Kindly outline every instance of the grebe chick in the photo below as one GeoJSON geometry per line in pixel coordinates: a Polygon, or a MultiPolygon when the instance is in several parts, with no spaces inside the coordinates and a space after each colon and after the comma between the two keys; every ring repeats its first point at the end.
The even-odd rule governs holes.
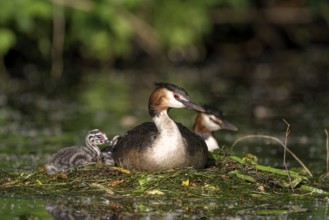
{"type": "Polygon", "coordinates": [[[117,135],[116,135],[107,143],[107,147],[102,150],[100,156],[102,162],[107,165],[114,165],[113,152],[113,148],[122,137],[123,136],[117,135]]]}
{"type": "Polygon", "coordinates": [[[156,88],[150,96],[148,108],[149,114],[152,118],[153,122],[146,122],[139,125],[126,133],[118,142],[114,147],[113,152],[113,157],[117,165],[129,169],[152,171],[168,170],[168,169],[189,167],[198,168],[204,168],[208,159],[206,142],[199,136],[195,134],[182,125],[173,121],[168,115],[169,108],[187,108],[199,111],[205,111],[202,107],[192,102],[189,96],[185,90],[175,85],[167,83],[155,83],[156,88]]]}
{"type": "Polygon", "coordinates": [[[89,164],[93,162],[97,162],[101,160],[101,153],[98,145],[100,145],[108,142],[107,136],[98,129],[95,129],[88,132],[85,138],[85,147],[78,147],[76,146],[64,148],[55,153],[46,166],[46,170],[48,174],[54,174],[75,167],[89,164]]]}
{"type": "Polygon", "coordinates": [[[207,111],[199,113],[195,120],[194,126],[193,127],[193,131],[204,139],[207,145],[209,151],[213,151],[216,149],[220,149],[216,140],[213,136],[213,132],[217,131],[218,130],[224,130],[237,131],[238,129],[232,124],[225,119],[223,113],[220,109],[214,108],[216,107],[206,105],[202,107],[207,111]]]}

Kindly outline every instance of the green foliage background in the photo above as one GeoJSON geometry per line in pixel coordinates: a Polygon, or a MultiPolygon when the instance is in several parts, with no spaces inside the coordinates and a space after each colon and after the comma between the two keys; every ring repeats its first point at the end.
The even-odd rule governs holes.
{"type": "MultiPolygon", "coordinates": [[[[214,11],[219,8],[230,8],[237,9],[234,13],[239,14],[239,9],[268,8],[307,8],[312,14],[312,21],[323,21],[329,24],[329,3],[323,0],[317,1],[305,1],[307,0],[262,2],[254,0],[247,1],[241,0],[111,0],[53,0],[49,1],[41,0],[13,0],[9,1],[0,1],[0,73],[8,67],[8,59],[19,57],[18,61],[11,65],[25,65],[25,61],[31,61],[35,64],[44,66],[43,71],[51,66],[57,71],[62,72],[61,66],[69,67],[76,59],[78,65],[96,63],[110,67],[118,59],[134,59],[142,54],[159,59],[166,55],[185,52],[191,57],[200,55],[206,48],[206,38],[214,33],[214,11]],[[55,23],[61,25],[63,29],[55,30],[55,23]],[[12,51],[16,52],[13,57],[7,55],[12,51]]],[[[247,24],[229,23],[220,30],[216,30],[221,39],[227,39],[244,38],[240,36],[241,32],[248,34],[247,24]],[[229,32],[233,29],[239,32],[229,32]]],[[[311,41],[312,31],[296,25],[292,28],[288,26],[282,28],[293,42],[299,40],[305,44],[311,41]]],[[[251,24],[249,31],[256,27],[251,24]]],[[[257,26],[262,33],[261,26],[257,26]]]]}
{"type": "Polygon", "coordinates": [[[64,53],[73,50],[83,57],[99,60],[110,60],[116,57],[124,57],[130,55],[133,49],[150,50],[159,53],[172,47],[183,47],[201,42],[203,35],[210,31],[210,24],[208,10],[217,2],[212,0],[200,1],[196,0],[188,1],[179,1],[173,0],[163,1],[157,0],[153,1],[147,0],[102,0],[90,1],[86,0],[76,1],[64,1],[56,0],[52,1],[36,0],[11,0],[11,1],[0,1],[0,55],[4,55],[12,48],[19,44],[23,47],[27,47],[31,41],[38,52],[47,60],[51,52],[53,19],[57,19],[54,10],[63,10],[65,17],[65,42],[64,53]]]}

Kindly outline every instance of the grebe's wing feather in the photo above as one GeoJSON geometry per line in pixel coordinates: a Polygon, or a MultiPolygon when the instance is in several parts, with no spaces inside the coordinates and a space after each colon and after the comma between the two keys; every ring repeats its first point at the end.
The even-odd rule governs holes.
{"type": "Polygon", "coordinates": [[[147,147],[151,145],[158,134],[158,130],[153,122],[146,122],[137,126],[131,130],[126,133],[118,142],[114,147],[114,149],[119,150],[121,150],[118,148],[123,148],[128,147],[132,145],[138,148],[138,150],[142,150],[147,147]]]}
{"type": "MultiPolygon", "coordinates": [[[[136,169],[140,169],[139,164],[145,164],[145,158],[148,152],[147,152],[152,145],[159,134],[157,128],[153,122],[146,122],[139,125],[126,133],[118,142],[114,147],[113,152],[113,157],[116,164],[120,166],[123,166],[128,169],[134,168],[136,169]]],[[[198,168],[203,168],[207,161],[207,156],[208,152],[206,142],[199,136],[192,132],[181,124],[177,123],[179,129],[181,133],[186,146],[187,158],[182,158],[182,159],[190,162],[185,166],[192,166],[198,168]],[[189,163],[192,161],[192,164],[189,163]]]]}
{"type": "Polygon", "coordinates": [[[195,154],[196,152],[200,152],[200,149],[203,149],[203,151],[207,151],[207,146],[205,142],[202,137],[198,135],[191,131],[183,125],[180,123],[175,123],[177,124],[183,138],[186,143],[186,146],[194,146],[187,149],[189,154],[195,154]]]}
{"type": "Polygon", "coordinates": [[[126,133],[118,142],[113,149],[113,157],[115,162],[119,165],[125,164],[125,168],[137,168],[130,164],[134,163],[135,164],[143,164],[143,152],[146,152],[152,145],[158,134],[158,130],[153,122],[146,122],[137,126],[131,130],[126,133]]]}

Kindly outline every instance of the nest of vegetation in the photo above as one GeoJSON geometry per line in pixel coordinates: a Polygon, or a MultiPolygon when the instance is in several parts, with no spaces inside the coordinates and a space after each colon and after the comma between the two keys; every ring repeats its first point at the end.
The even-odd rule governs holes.
{"type": "MultiPolygon", "coordinates": [[[[307,176],[304,170],[294,171],[283,170],[257,164],[257,158],[252,155],[247,155],[243,158],[227,155],[223,156],[223,152],[216,151],[210,155],[213,159],[213,165],[206,169],[201,170],[189,169],[176,169],[159,172],[141,172],[127,170],[117,167],[112,167],[101,164],[93,164],[53,175],[46,175],[44,167],[39,167],[38,171],[28,172],[10,173],[0,172],[0,187],[2,196],[38,196],[62,198],[75,197],[101,198],[103,203],[99,203],[98,212],[103,208],[115,212],[127,212],[130,206],[125,203],[133,203],[144,204],[138,207],[138,211],[150,211],[154,205],[154,210],[160,210],[160,206],[166,206],[170,210],[172,206],[168,207],[168,201],[174,201],[173,205],[178,204],[194,204],[195,212],[199,211],[197,206],[201,206],[204,212],[205,204],[209,206],[206,210],[212,211],[211,201],[216,201],[216,203],[224,202],[251,203],[251,199],[264,200],[275,200],[282,199],[282,195],[304,198],[309,195],[329,196],[319,179],[307,176]],[[110,205],[103,202],[107,199],[111,200],[110,205]],[[143,210],[143,208],[147,202],[147,210],[143,210]]],[[[229,208],[228,213],[234,210],[229,208]]]]}
{"type": "MultiPolygon", "coordinates": [[[[130,215],[126,213],[134,213],[134,216],[151,212],[157,214],[178,212],[190,214],[194,216],[207,217],[220,214],[225,216],[234,215],[257,215],[286,214],[292,212],[305,212],[306,208],[285,206],[292,199],[296,200],[300,199],[304,201],[315,196],[322,197],[328,197],[329,193],[328,177],[329,173],[319,177],[314,177],[304,164],[287,148],[285,143],[276,138],[262,135],[249,135],[238,140],[233,144],[232,149],[239,141],[251,138],[265,138],[276,142],[284,148],[284,165],[287,152],[300,164],[302,168],[292,170],[275,168],[258,164],[256,156],[248,154],[242,158],[228,154],[222,149],[209,153],[211,160],[208,168],[199,170],[187,168],[183,169],[176,169],[159,172],[144,172],[124,169],[119,167],[108,166],[104,164],[92,164],[52,175],[47,174],[43,165],[35,171],[26,172],[6,173],[0,169],[0,197],[17,198],[41,198],[45,200],[47,211],[56,218],[64,218],[63,213],[72,216],[88,219],[103,219],[109,217],[130,215]]],[[[327,130],[327,150],[329,151],[329,140],[327,130]]],[[[289,133],[289,125],[286,134],[286,140],[289,133]]]]}

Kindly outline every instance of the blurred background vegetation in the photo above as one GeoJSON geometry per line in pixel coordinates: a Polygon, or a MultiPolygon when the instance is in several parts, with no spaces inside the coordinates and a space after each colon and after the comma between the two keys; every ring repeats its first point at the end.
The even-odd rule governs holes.
{"type": "Polygon", "coordinates": [[[192,0],[188,1],[180,0],[69,0],[53,0],[49,1],[39,0],[13,0],[0,2],[0,60],[2,80],[15,77],[21,78],[62,79],[77,78],[82,67],[112,68],[139,64],[150,65],[155,63],[167,61],[176,63],[185,62],[191,63],[202,62],[213,56],[234,56],[240,58],[262,56],[266,50],[302,49],[312,44],[323,44],[329,41],[328,23],[329,19],[329,3],[324,0],[290,0],[286,1],[274,0],[267,1],[251,0],[247,1],[239,0],[192,0]]]}
{"type": "MultiPolygon", "coordinates": [[[[38,166],[44,164],[53,153],[64,147],[83,144],[87,130],[100,127],[110,138],[117,134],[121,134],[140,123],[151,120],[147,110],[147,103],[154,81],[168,81],[185,88],[196,103],[216,105],[224,111],[226,119],[238,127],[238,132],[216,132],[215,136],[224,150],[229,151],[232,143],[241,137],[251,134],[266,134],[285,140],[286,125],[283,118],[291,124],[288,145],[315,174],[323,174],[326,170],[326,137],[323,129],[329,129],[329,0],[0,0],[0,169],[9,172],[20,170],[36,170],[38,166]]],[[[232,152],[239,156],[249,152],[259,157],[258,163],[281,168],[283,151],[278,145],[259,139],[239,143],[232,152]]],[[[45,216],[44,201],[34,202],[36,198],[47,199],[36,190],[36,195],[22,202],[16,198],[24,198],[18,193],[14,199],[5,198],[0,213],[15,213],[13,218],[45,216]],[[19,207],[23,207],[24,214],[18,216],[19,207]]],[[[191,129],[197,113],[193,111],[171,109],[170,117],[191,129]]],[[[315,205],[320,217],[322,209],[327,213],[327,200],[320,206],[317,198],[314,203],[307,200],[301,207],[306,208],[305,218],[310,218],[309,206],[315,205]]],[[[287,156],[288,168],[300,166],[292,159],[287,156]]],[[[74,201],[66,196],[60,199],[74,201]]],[[[178,203],[180,216],[183,209],[178,203]]],[[[244,210],[250,210],[249,202],[244,210]]],[[[284,211],[289,207],[284,203],[284,211]]],[[[136,210],[135,206],[127,210],[136,210]]],[[[145,210],[150,208],[142,205],[145,210]]]]}
{"type": "MultiPolygon", "coordinates": [[[[80,141],[88,128],[99,127],[109,130],[111,134],[122,133],[138,123],[149,119],[146,107],[149,94],[153,87],[152,82],[161,80],[176,83],[185,88],[196,102],[219,104],[240,129],[239,133],[265,129],[269,133],[286,129],[281,118],[286,118],[304,129],[311,124],[321,129],[329,123],[323,119],[327,113],[313,106],[329,106],[328,100],[320,95],[327,94],[329,45],[329,3],[325,0],[188,0],[12,0],[0,2],[0,135],[9,148],[30,145],[39,146],[38,142],[31,142],[31,138],[41,133],[48,136],[49,146],[62,144],[58,139],[52,141],[51,137],[63,138],[72,144],[72,134],[79,134],[76,139],[80,141]],[[22,137],[28,138],[17,142],[22,137]]],[[[171,115],[191,127],[195,112],[173,111],[171,115]]]]}
{"type": "MultiPolygon", "coordinates": [[[[288,145],[314,173],[324,174],[326,166],[325,128],[329,129],[329,0],[0,0],[0,168],[5,171],[32,170],[45,163],[52,154],[63,147],[83,144],[87,130],[100,127],[110,138],[117,134],[121,134],[140,123],[151,120],[147,110],[147,103],[154,81],[168,81],[185,88],[196,103],[216,105],[224,111],[226,119],[238,127],[238,132],[215,132],[216,137],[225,150],[229,151],[232,143],[242,136],[253,134],[264,134],[274,136],[284,140],[286,127],[283,118],[291,124],[288,145]]],[[[283,151],[278,145],[259,139],[240,143],[234,148],[235,154],[253,153],[259,157],[258,163],[281,168],[283,151]]],[[[28,203],[29,210],[34,204],[37,217],[44,201],[35,204],[29,200],[22,202],[10,199],[5,201],[0,213],[18,212],[16,208],[28,203]]],[[[197,112],[171,109],[169,116],[191,129],[197,112]]],[[[289,168],[294,167],[294,159],[287,158],[289,168]]],[[[327,202],[323,202],[323,210],[327,210],[327,202]]],[[[23,211],[31,220],[30,211],[23,211]]],[[[45,199],[37,193],[36,198],[45,199]]],[[[307,207],[312,203],[308,203],[300,207],[307,207]]]]}

